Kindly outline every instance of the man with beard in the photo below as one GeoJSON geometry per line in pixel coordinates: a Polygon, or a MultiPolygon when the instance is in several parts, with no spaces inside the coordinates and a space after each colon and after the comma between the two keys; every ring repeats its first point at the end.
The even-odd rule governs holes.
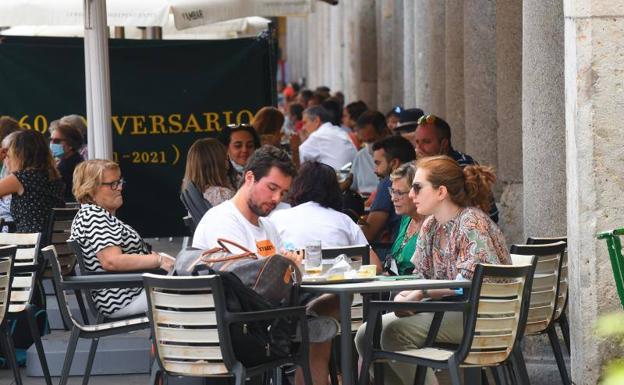
{"type": "MultiPolygon", "coordinates": [[[[223,238],[236,242],[261,256],[267,257],[279,253],[300,263],[296,254],[283,251],[279,233],[267,216],[271,213],[289,190],[296,171],[293,163],[285,152],[273,146],[265,145],[253,153],[243,173],[244,181],[234,197],[210,209],[202,218],[194,234],[193,247],[205,250],[219,246],[216,239],[223,238]]],[[[331,344],[323,343],[332,339],[337,334],[339,323],[330,315],[338,312],[338,304],[334,299],[326,297],[313,298],[299,297],[300,301],[308,307],[311,317],[308,321],[309,339],[311,346],[310,365],[315,384],[327,384],[328,364],[331,344]]],[[[297,374],[297,385],[303,382],[302,374],[297,374]]]]}
{"type": "Polygon", "coordinates": [[[193,247],[205,250],[219,246],[216,239],[223,238],[236,242],[262,256],[270,256],[280,252],[282,247],[279,235],[274,226],[266,216],[274,209],[288,191],[296,171],[293,163],[285,152],[273,146],[264,146],[254,152],[243,173],[243,183],[233,198],[209,210],[203,217],[197,227],[193,239],[193,247]]]}
{"type": "MultiPolygon", "coordinates": [[[[372,243],[376,242],[389,243],[393,242],[401,218],[396,214],[389,191],[392,183],[389,178],[390,174],[402,164],[415,160],[416,155],[413,147],[409,141],[401,136],[390,136],[375,142],[372,147],[373,153],[373,159],[375,166],[375,173],[381,180],[378,185],[373,202],[366,220],[362,225],[362,229],[368,241],[372,243]]],[[[387,251],[378,247],[376,251],[380,258],[384,258],[387,251]]]]}

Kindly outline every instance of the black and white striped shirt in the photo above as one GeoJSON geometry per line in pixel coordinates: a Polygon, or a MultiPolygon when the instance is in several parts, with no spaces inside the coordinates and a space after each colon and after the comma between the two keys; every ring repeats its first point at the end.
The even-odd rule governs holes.
{"type": "MultiPolygon", "coordinates": [[[[149,254],[147,245],[134,229],[117,218],[101,207],[93,204],[83,204],[74,219],[71,228],[71,239],[76,241],[82,250],[84,257],[84,264],[86,269],[93,272],[101,272],[105,271],[96,255],[101,250],[110,246],[119,246],[124,254],[149,254]]],[[[127,306],[141,293],[142,288],[116,288],[112,289],[100,289],[90,291],[97,309],[104,315],[110,315],[127,306]]]]}

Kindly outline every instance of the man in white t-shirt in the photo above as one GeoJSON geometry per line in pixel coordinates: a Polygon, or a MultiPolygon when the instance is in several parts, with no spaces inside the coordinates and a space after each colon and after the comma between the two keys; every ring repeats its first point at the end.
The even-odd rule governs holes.
{"type": "MultiPolygon", "coordinates": [[[[210,209],[202,218],[196,229],[193,239],[193,247],[206,250],[218,246],[217,239],[222,238],[238,243],[261,256],[270,256],[278,253],[294,259],[297,263],[301,263],[296,254],[283,251],[279,234],[275,227],[267,216],[276,208],[290,188],[292,180],[296,173],[294,164],[285,152],[273,146],[264,146],[254,152],[243,173],[243,183],[233,198],[210,209]]],[[[324,341],[331,340],[338,330],[338,323],[333,317],[316,317],[308,322],[309,336],[311,343],[310,347],[312,351],[316,349],[327,350],[326,354],[310,355],[311,369],[315,384],[327,384],[329,352],[325,347],[332,344],[324,341]]],[[[297,384],[301,383],[302,375],[297,373],[297,384]]]]}
{"type": "Polygon", "coordinates": [[[267,217],[269,213],[275,209],[289,189],[293,178],[296,173],[294,165],[286,153],[272,146],[264,146],[256,151],[252,156],[243,174],[244,182],[233,198],[210,209],[202,218],[196,229],[193,239],[193,247],[206,250],[218,246],[217,239],[223,238],[237,243],[262,256],[271,256],[281,251],[282,247],[278,232],[267,217]]]}
{"type": "Polygon", "coordinates": [[[341,168],[346,164],[353,161],[357,151],[349,136],[345,131],[331,123],[331,115],[323,106],[314,106],[307,109],[303,112],[303,129],[308,135],[307,139],[299,146],[299,157],[301,165],[306,161],[317,161],[328,165],[337,170],[341,168]]]}

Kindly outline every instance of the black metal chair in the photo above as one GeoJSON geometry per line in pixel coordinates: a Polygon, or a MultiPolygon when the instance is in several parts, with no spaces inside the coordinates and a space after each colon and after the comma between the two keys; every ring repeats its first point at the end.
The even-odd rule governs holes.
{"type": "MultiPolygon", "coordinates": [[[[80,207],[67,207],[65,208],[53,208],[47,224],[46,234],[47,244],[55,246],[61,267],[61,271],[64,276],[75,276],[76,260],[76,255],[66,242],[70,236],[72,222],[80,207]]],[[[76,298],[84,324],[88,324],[89,320],[87,312],[81,292],[77,290],[74,294],[76,298]]],[[[58,293],[53,278],[53,273],[50,266],[46,262],[45,268],[42,274],[42,279],[51,279],[55,297],[58,293]]],[[[71,325],[64,323],[65,330],[69,330],[71,325]]]]}
{"type": "Polygon", "coordinates": [[[10,303],[8,308],[7,319],[17,320],[22,314],[26,315],[29,331],[33,339],[44,376],[47,385],[52,385],[46,358],[40,335],[40,330],[36,323],[38,308],[35,304],[40,304],[45,309],[45,298],[41,284],[41,274],[43,264],[39,257],[41,233],[0,233],[0,246],[16,246],[13,268],[10,303]],[[36,294],[42,294],[44,298],[37,298],[36,294]]]}
{"type": "Polygon", "coordinates": [[[200,192],[194,183],[189,181],[185,189],[181,192],[180,198],[182,202],[188,211],[192,218],[196,228],[204,214],[209,210],[212,206],[208,201],[204,199],[202,192],[200,192]]]}
{"type": "Polygon", "coordinates": [[[87,385],[90,375],[98,344],[99,338],[149,328],[149,323],[147,317],[138,317],[126,319],[117,319],[103,322],[104,317],[98,313],[97,323],[93,325],[86,325],[80,323],[68,304],[65,292],[79,290],[87,292],[92,289],[138,287],[142,286],[142,278],[140,274],[105,274],[71,277],[66,277],[61,274],[61,267],[54,246],[48,246],[42,250],[42,254],[53,270],[53,278],[58,289],[57,298],[62,317],[66,323],[72,325],[70,341],[68,345],[59,385],[66,385],[68,380],[71,367],[77,344],[80,338],[92,339],[82,384],[87,385]]]}
{"type": "MultiPolygon", "coordinates": [[[[525,263],[527,256],[536,256],[538,260],[532,284],[532,291],[528,318],[524,336],[547,334],[555,357],[562,381],[564,385],[571,385],[558,337],[555,328],[555,318],[559,301],[560,280],[566,245],[565,241],[547,244],[517,245],[511,245],[511,256],[514,263],[525,263]]],[[[522,375],[520,384],[529,384],[528,376],[523,368],[518,368],[518,372],[522,375]]]]}
{"type": "Polygon", "coordinates": [[[10,301],[12,278],[12,265],[16,250],[16,246],[0,246],[0,348],[5,354],[6,360],[13,373],[16,384],[21,385],[23,384],[15,354],[15,348],[13,343],[7,316],[10,301]]]}
{"type": "Polygon", "coordinates": [[[554,322],[558,324],[564,339],[568,353],[571,354],[570,345],[570,339],[569,324],[566,313],[568,302],[569,283],[568,280],[568,268],[567,237],[529,237],[527,240],[527,244],[531,245],[536,244],[546,244],[560,242],[566,242],[566,250],[563,257],[561,269],[561,273],[559,279],[559,290],[554,322]]]}
{"type": "Polygon", "coordinates": [[[535,264],[534,260],[530,264],[519,266],[478,264],[474,273],[470,293],[465,300],[454,302],[437,301],[405,302],[381,301],[370,301],[369,306],[365,338],[367,343],[363,357],[363,361],[359,385],[368,385],[369,366],[376,361],[396,360],[394,361],[417,365],[415,384],[424,384],[426,368],[448,369],[453,385],[460,385],[459,371],[461,367],[473,368],[490,367],[500,369],[500,375],[508,375],[506,363],[511,360],[524,362],[519,347],[519,343],[527,317],[531,285],[535,264]],[[404,351],[384,351],[380,349],[381,316],[384,311],[410,311],[435,313],[425,347],[404,351]],[[460,312],[464,314],[464,334],[458,346],[451,348],[445,348],[432,346],[445,312],[460,312]]]}
{"type": "Polygon", "coordinates": [[[305,310],[303,306],[253,312],[233,313],[226,309],[224,289],[219,276],[184,277],[164,276],[144,273],[143,278],[148,301],[148,313],[155,346],[158,370],[168,375],[199,377],[234,375],[236,385],[243,385],[247,376],[255,376],[288,364],[294,364],[302,367],[306,385],[312,385],[308,359],[308,342],[305,310]],[[253,367],[246,367],[235,357],[230,332],[230,325],[275,319],[277,318],[296,318],[301,328],[302,341],[298,352],[287,357],[253,367]]]}

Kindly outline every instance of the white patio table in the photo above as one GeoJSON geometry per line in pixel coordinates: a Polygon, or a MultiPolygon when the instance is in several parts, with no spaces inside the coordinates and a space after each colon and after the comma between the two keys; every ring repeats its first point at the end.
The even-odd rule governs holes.
{"type": "MultiPolygon", "coordinates": [[[[340,306],[340,324],[343,331],[351,330],[351,296],[356,293],[367,294],[402,291],[400,290],[447,289],[468,288],[472,285],[470,281],[446,280],[407,279],[400,277],[402,279],[390,280],[373,280],[365,282],[351,283],[329,283],[327,282],[310,284],[302,283],[301,291],[320,294],[327,293],[338,295],[340,306]]],[[[340,340],[341,352],[342,385],[355,385],[356,377],[352,370],[353,366],[352,341],[351,333],[341,333],[340,340]]]]}

